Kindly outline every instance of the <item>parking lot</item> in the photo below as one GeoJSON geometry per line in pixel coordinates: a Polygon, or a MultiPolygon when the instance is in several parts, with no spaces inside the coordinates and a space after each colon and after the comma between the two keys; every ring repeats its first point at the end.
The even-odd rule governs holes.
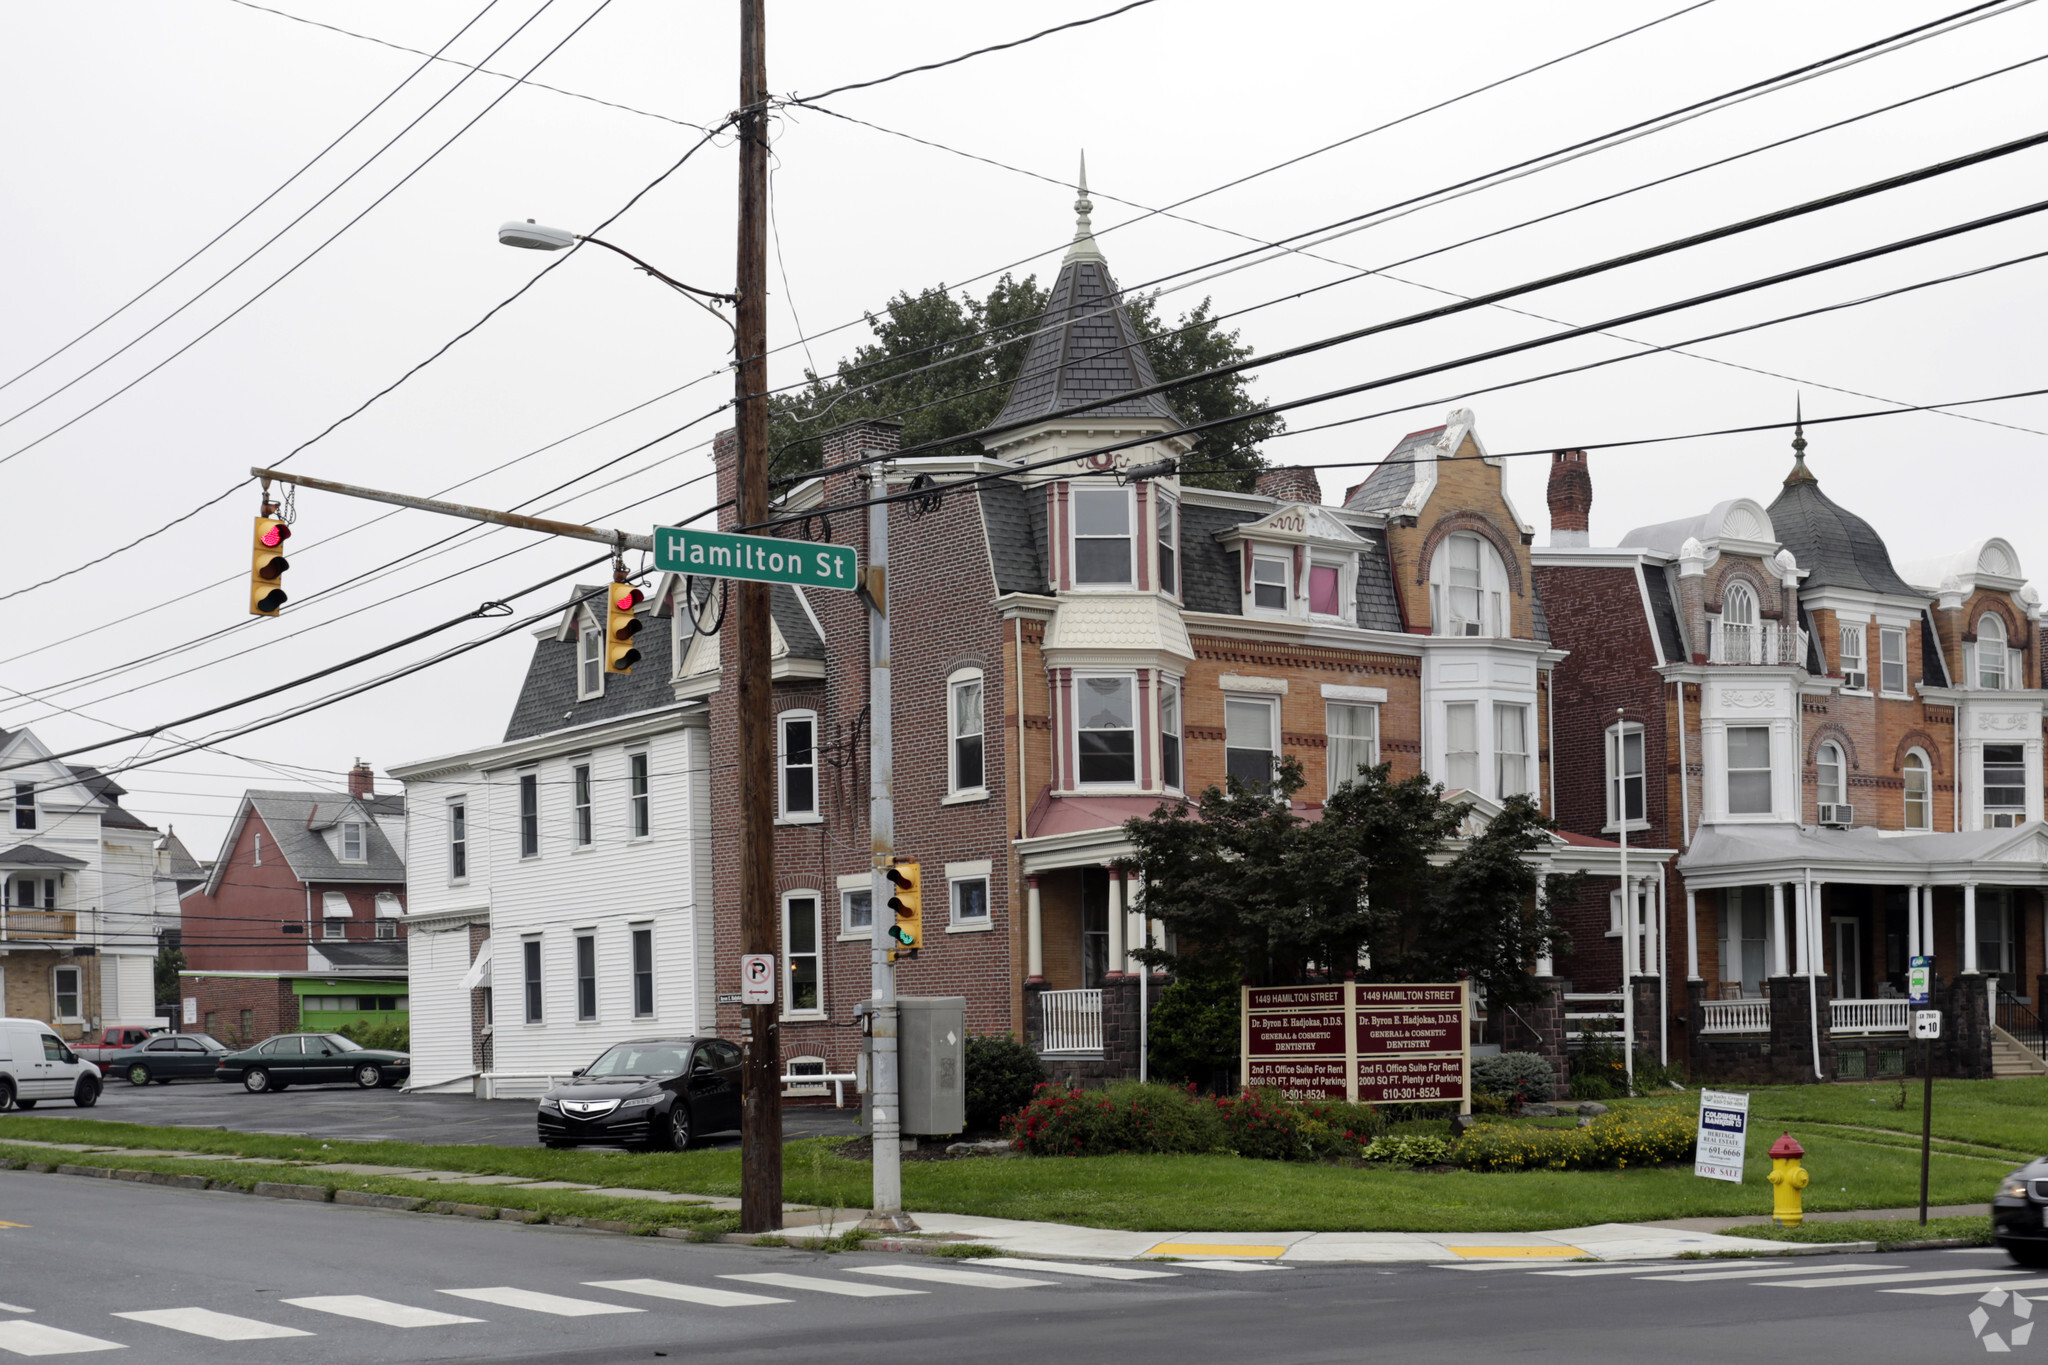
{"type": "MultiPolygon", "coordinates": [[[[115,1122],[214,1128],[231,1131],[350,1140],[393,1140],[435,1144],[536,1145],[533,1099],[484,1101],[462,1096],[411,1094],[387,1090],[363,1091],[352,1086],[296,1087],[284,1093],[251,1094],[238,1086],[203,1080],[137,1087],[111,1077],[97,1107],[82,1111],[63,1101],[47,1101],[34,1112],[37,1117],[102,1119],[115,1122]]],[[[784,1138],[859,1134],[858,1108],[786,1104],[784,1111],[784,1138]]],[[[700,1144],[708,1148],[738,1145],[737,1133],[708,1136],[700,1144]]],[[[1,1133],[18,1112],[0,1114],[1,1133]]]]}

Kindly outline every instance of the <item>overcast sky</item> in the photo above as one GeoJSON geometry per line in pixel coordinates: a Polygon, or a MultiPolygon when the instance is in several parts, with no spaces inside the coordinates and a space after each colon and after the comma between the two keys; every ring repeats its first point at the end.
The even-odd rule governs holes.
{"type": "MultiPolygon", "coordinates": [[[[900,290],[974,280],[1009,264],[1048,283],[1074,222],[1069,181],[1085,147],[1101,245],[1124,286],[1173,275],[1167,317],[1211,295],[1261,353],[1512,284],[2040,131],[2044,62],[1690,177],[1298,299],[1288,296],[2048,53],[2048,6],[2004,3],[1956,31],[1517,181],[1212,279],[1202,264],[1579,142],[1950,14],[1962,3],[1793,4],[1719,0],[1485,93],[1183,207],[1120,229],[1139,209],[1178,201],[1656,19],[1692,3],[1231,4],[1161,0],[1091,27],[823,102],[891,132],[792,109],[777,124],[770,330],[777,384],[829,366],[867,335],[852,323],[900,290]]],[[[355,408],[558,258],[498,247],[493,229],[510,216],[590,231],[669,166],[736,103],[736,5],[622,0],[427,0],[280,0],[279,9],[399,45],[448,55],[521,74],[588,19],[532,76],[566,94],[435,63],[244,223],[121,316],[0,393],[1,593],[80,564],[218,495],[355,408]],[[145,339],[134,340],[254,250],[254,259],[145,339]],[[111,396],[245,303],[247,309],[119,397],[111,396]]],[[[421,57],[228,0],[0,7],[1,381],[45,359],[235,222],[422,66],[421,57]]],[[[0,607],[0,721],[62,749],[163,722],[349,657],[591,558],[591,547],[402,512],[301,495],[284,617],[251,621],[244,592],[253,484],[135,550],[0,607]],[[352,580],[457,531],[451,550],[359,587],[352,580]],[[227,630],[185,652],[62,685],[227,630]]],[[[292,459],[303,473],[505,507],[578,478],[531,510],[642,531],[707,505],[707,445],[722,413],[598,473],[598,466],[711,412],[730,395],[724,327],[613,257],[585,250],[400,389],[292,459]]],[[[1493,451],[1543,450],[1786,419],[1799,392],[1809,417],[2040,387],[2046,262],[1714,342],[1491,394],[1485,387],[1644,348],[1594,336],[1293,413],[1291,426],[1404,409],[1270,445],[1275,463],[1366,461],[1465,404],[1493,451]]],[[[2048,152],[2036,149],[1843,208],[1516,301],[1545,320],[1492,308],[1260,370],[1252,391],[1278,401],[1443,361],[2005,210],[2038,197],[2048,152]]],[[[1969,408],[2005,426],[1924,413],[1811,429],[1809,460],[1827,492],[1877,525],[1901,562],[2007,536],[2030,572],[2048,572],[2043,502],[2048,399],[1969,408]]],[[[532,647],[524,632],[387,688],[225,744],[233,754],[338,775],[358,756],[382,768],[499,739],[532,647]]],[[[1028,6],[770,0],[769,86],[800,95],[886,74],[1114,7],[1106,0],[1053,0],[1028,6]]],[[[1594,454],[1593,543],[1739,495],[1769,503],[1790,463],[1786,432],[1594,454]]],[[[1620,330],[1659,346],[2040,250],[2035,217],[1620,330]]],[[[735,154],[718,138],[604,234],[692,285],[731,287],[735,154]]],[[[310,782],[202,751],[124,777],[135,810],[210,857],[242,788],[310,782]]],[[[203,735],[483,632],[475,623],[330,681],[178,731],[203,735]]],[[[1543,542],[1545,459],[1509,460],[1510,493],[1543,542]]],[[[110,764],[163,748],[161,739],[80,756],[110,764]]],[[[1331,501],[1363,471],[1327,469],[1331,501]]]]}

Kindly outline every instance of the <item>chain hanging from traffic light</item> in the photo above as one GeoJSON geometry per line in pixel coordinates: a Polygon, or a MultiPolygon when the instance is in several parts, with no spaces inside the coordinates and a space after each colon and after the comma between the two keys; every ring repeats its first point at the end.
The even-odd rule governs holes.
{"type": "Polygon", "coordinates": [[[623,557],[614,558],[613,581],[607,593],[607,620],[604,653],[604,668],[607,673],[627,674],[642,655],[632,641],[643,627],[636,610],[644,599],[641,590],[627,581],[627,571],[623,557]]]}
{"type": "Polygon", "coordinates": [[[922,939],[921,868],[916,861],[894,860],[884,874],[895,889],[888,901],[888,909],[892,912],[893,922],[886,932],[892,946],[887,951],[891,963],[901,958],[917,958],[922,939]]]}
{"type": "Polygon", "coordinates": [[[289,564],[282,547],[291,534],[289,522],[280,516],[278,504],[270,498],[266,480],[259,514],[254,523],[250,580],[250,613],[275,617],[288,599],[280,581],[289,564]]]}

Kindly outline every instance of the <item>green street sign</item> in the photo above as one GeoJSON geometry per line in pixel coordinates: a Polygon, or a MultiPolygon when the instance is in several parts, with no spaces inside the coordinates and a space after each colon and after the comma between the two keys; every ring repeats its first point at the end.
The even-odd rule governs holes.
{"type": "Polygon", "coordinates": [[[849,546],[674,527],[656,527],[653,532],[653,564],[657,571],[800,585],[853,591],[858,587],[856,551],[849,546]]]}

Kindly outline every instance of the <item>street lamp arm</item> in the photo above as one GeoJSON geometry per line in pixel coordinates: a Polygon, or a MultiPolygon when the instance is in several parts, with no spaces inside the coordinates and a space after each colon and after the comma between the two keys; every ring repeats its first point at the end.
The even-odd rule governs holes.
{"type": "Polygon", "coordinates": [[[622,248],[593,236],[579,236],[578,240],[605,248],[627,259],[643,271],[676,289],[685,293],[737,305],[736,295],[703,290],[678,281],[622,248]]]}

